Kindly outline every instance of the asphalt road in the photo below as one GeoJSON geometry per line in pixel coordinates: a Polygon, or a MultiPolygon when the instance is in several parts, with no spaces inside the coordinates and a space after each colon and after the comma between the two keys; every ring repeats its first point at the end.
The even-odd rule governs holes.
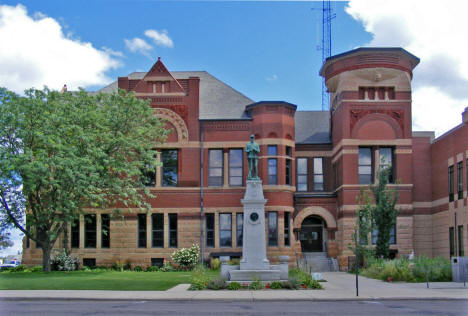
{"type": "Polygon", "coordinates": [[[65,300],[0,300],[0,315],[31,315],[36,316],[45,315],[161,315],[179,316],[188,315],[194,316],[203,315],[219,315],[224,316],[237,315],[241,316],[256,315],[268,316],[275,315],[356,315],[362,316],[369,315],[391,315],[395,316],[410,315],[468,315],[468,300],[463,301],[457,300],[445,301],[441,300],[427,301],[409,301],[405,300],[395,301],[324,301],[320,302],[292,301],[271,302],[263,301],[252,302],[206,301],[131,301],[65,300]]]}

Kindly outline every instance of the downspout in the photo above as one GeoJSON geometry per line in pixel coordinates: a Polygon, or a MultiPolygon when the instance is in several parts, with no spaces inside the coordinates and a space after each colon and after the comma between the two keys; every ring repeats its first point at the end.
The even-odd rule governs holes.
{"type": "Polygon", "coordinates": [[[204,155],[203,153],[204,149],[203,144],[204,146],[203,124],[204,123],[200,122],[200,176],[200,231],[201,233],[200,238],[201,260],[202,265],[204,261],[204,231],[203,227],[204,221],[204,167],[203,169],[204,163],[204,155]]]}

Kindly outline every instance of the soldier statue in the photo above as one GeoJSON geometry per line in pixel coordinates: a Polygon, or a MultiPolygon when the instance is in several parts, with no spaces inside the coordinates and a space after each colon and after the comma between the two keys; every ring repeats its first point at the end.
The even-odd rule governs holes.
{"type": "Polygon", "coordinates": [[[259,180],[258,173],[258,158],[260,151],[259,145],[254,141],[255,136],[253,134],[251,135],[250,136],[250,141],[246,145],[245,151],[247,155],[248,163],[248,180],[259,180]]]}

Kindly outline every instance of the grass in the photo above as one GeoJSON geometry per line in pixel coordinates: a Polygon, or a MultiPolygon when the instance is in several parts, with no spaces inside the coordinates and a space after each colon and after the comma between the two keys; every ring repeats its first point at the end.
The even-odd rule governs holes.
{"type": "MultiPolygon", "coordinates": [[[[32,273],[20,272],[13,273],[7,272],[0,273],[0,290],[100,290],[143,291],[163,291],[182,283],[190,283],[191,271],[175,272],[140,272],[126,271],[122,272],[112,271],[75,271],[73,272],[51,272],[49,273],[37,272],[32,273]]],[[[217,276],[219,272],[208,271],[210,275],[217,276]]]]}

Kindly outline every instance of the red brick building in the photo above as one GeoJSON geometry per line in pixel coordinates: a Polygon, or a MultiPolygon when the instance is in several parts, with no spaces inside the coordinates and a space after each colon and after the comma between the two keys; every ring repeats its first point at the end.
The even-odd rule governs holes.
{"type": "MultiPolygon", "coordinates": [[[[392,185],[400,191],[398,206],[400,213],[392,237],[392,249],[397,256],[409,253],[446,256],[467,252],[466,231],[468,227],[467,187],[468,153],[468,114],[465,110],[461,124],[435,140],[432,132],[413,132],[411,122],[411,86],[412,72],[420,60],[402,48],[361,48],[328,58],[320,71],[330,92],[330,111],[297,111],[296,105],[281,101],[253,101],[206,72],[170,72],[159,59],[147,73],[133,73],[104,88],[101,92],[112,92],[119,88],[135,92],[137,97],[149,99],[156,115],[167,120],[167,127],[173,130],[166,143],[156,148],[162,165],[144,179],[145,183],[157,197],[151,201],[151,213],[127,212],[124,220],[109,220],[109,211],[90,210],[91,220],[86,222],[83,217],[69,230],[72,253],[79,256],[85,264],[109,265],[118,260],[127,260],[136,265],[159,264],[177,248],[188,247],[195,243],[202,244],[205,258],[222,254],[237,256],[242,252],[242,199],[247,175],[247,161],[243,150],[250,134],[254,134],[261,149],[259,169],[267,202],[265,207],[268,257],[274,263],[279,255],[291,255],[291,264],[305,253],[318,252],[337,259],[342,267],[346,266],[355,223],[356,197],[361,187],[375,182],[376,171],[383,164],[392,166],[392,185]]],[[[41,250],[25,244],[23,260],[28,264],[38,264],[41,257],[41,250]]]]}

